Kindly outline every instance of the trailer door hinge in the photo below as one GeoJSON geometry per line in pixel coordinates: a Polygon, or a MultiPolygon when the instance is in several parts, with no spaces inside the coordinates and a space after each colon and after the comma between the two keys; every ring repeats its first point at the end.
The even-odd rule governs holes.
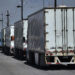
{"type": "Polygon", "coordinates": [[[49,42],[49,40],[44,41],[47,42],[49,42]]]}
{"type": "Polygon", "coordinates": [[[50,32],[46,32],[43,34],[48,34],[50,32]]]}
{"type": "Polygon", "coordinates": [[[45,10],[44,13],[48,13],[49,12],[45,10]]]}
{"type": "Polygon", "coordinates": [[[45,26],[48,26],[48,24],[45,24],[45,26]]]}

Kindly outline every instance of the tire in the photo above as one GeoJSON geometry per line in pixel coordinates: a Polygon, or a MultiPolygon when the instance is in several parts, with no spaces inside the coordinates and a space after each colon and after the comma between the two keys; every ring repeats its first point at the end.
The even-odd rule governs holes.
{"type": "Polygon", "coordinates": [[[34,64],[35,63],[34,58],[34,52],[29,51],[29,60],[28,60],[30,64],[34,64]]]}
{"type": "Polygon", "coordinates": [[[19,55],[18,49],[15,49],[14,54],[14,56],[18,58],[18,53],[19,55]]]}
{"type": "Polygon", "coordinates": [[[19,56],[20,59],[24,59],[24,52],[23,54],[24,51],[23,50],[19,50],[19,54],[20,58],[19,56]]]}
{"type": "Polygon", "coordinates": [[[39,63],[41,67],[46,67],[47,66],[45,60],[45,54],[40,54],[40,57],[39,62],[41,63],[39,63]]]}
{"type": "Polygon", "coordinates": [[[29,64],[29,52],[27,50],[26,55],[26,59],[29,64]]]}

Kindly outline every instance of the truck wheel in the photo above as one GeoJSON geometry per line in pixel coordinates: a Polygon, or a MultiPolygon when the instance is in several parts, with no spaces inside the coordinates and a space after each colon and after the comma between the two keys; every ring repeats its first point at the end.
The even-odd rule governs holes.
{"type": "Polygon", "coordinates": [[[14,49],[14,55],[16,58],[16,49],[14,49]]]}
{"type": "Polygon", "coordinates": [[[10,49],[8,49],[8,54],[10,57],[11,54],[10,49]]]}
{"type": "Polygon", "coordinates": [[[45,55],[44,54],[40,54],[40,66],[45,67],[47,66],[45,60],[45,55]]]}
{"type": "Polygon", "coordinates": [[[28,63],[29,61],[29,52],[27,50],[26,55],[26,59],[28,63]]]}
{"type": "Polygon", "coordinates": [[[28,60],[30,64],[34,64],[34,52],[29,51],[29,60],[28,60]]]}
{"type": "Polygon", "coordinates": [[[35,64],[38,65],[39,65],[39,53],[35,53],[34,56],[35,54],[35,64]]]}
{"type": "Polygon", "coordinates": [[[7,47],[5,47],[4,53],[6,54],[7,47]]]}
{"type": "Polygon", "coordinates": [[[23,51],[24,52],[23,50],[19,50],[19,55],[21,60],[22,59],[23,61],[24,57],[23,51]]]}
{"type": "Polygon", "coordinates": [[[15,57],[19,58],[18,57],[18,49],[15,49],[14,53],[15,57]]]}

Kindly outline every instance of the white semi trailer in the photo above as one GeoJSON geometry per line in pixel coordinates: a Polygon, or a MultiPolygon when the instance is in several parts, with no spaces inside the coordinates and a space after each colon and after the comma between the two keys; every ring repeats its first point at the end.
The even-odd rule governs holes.
{"type": "Polygon", "coordinates": [[[61,8],[63,7],[60,7],[56,8],[46,8],[39,11],[33,14],[28,17],[28,40],[27,55],[27,60],[33,62],[38,65],[43,66],[50,64],[75,64],[75,8],[73,7],[67,7],[61,8]]]}
{"type": "Polygon", "coordinates": [[[15,28],[15,32],[14,30],[15,34],[15,56],[17,57],[21,57],[21,58],[26,56],[27,42],[27,34],[28,24],[28,20],[26,19],[25,18],[22,22],[22,20],[17,22],[14,24],[15,28]]]}
{"type": "Polygon", "coordinates": [[[5,36],[5,53],[9,54],[13,54],[14,52],[14,26],[12,24],[11,26],[7,26],[5,29],[5,33],[6,31],[5,36]]]}

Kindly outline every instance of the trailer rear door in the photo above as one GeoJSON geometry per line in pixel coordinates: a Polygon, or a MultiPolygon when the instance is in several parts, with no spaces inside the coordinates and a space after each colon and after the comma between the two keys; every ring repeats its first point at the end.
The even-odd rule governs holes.
{"type": "Polygon", "coordinates": [[[45,9],[45,13],[46,11],[45,16],[46,30],[46,34],[47,32],[46,37],[46,42],[47,40],[46,44],[46,48],[45,46],[46,50],[47,50],[51,52],[60,52],[68,54],[71,52],[75,53],[74,52],[75,44],[75,21],[74,23],[75,17],[75,9],[73,8],[60,8],[56,9],[45,9]]]}

